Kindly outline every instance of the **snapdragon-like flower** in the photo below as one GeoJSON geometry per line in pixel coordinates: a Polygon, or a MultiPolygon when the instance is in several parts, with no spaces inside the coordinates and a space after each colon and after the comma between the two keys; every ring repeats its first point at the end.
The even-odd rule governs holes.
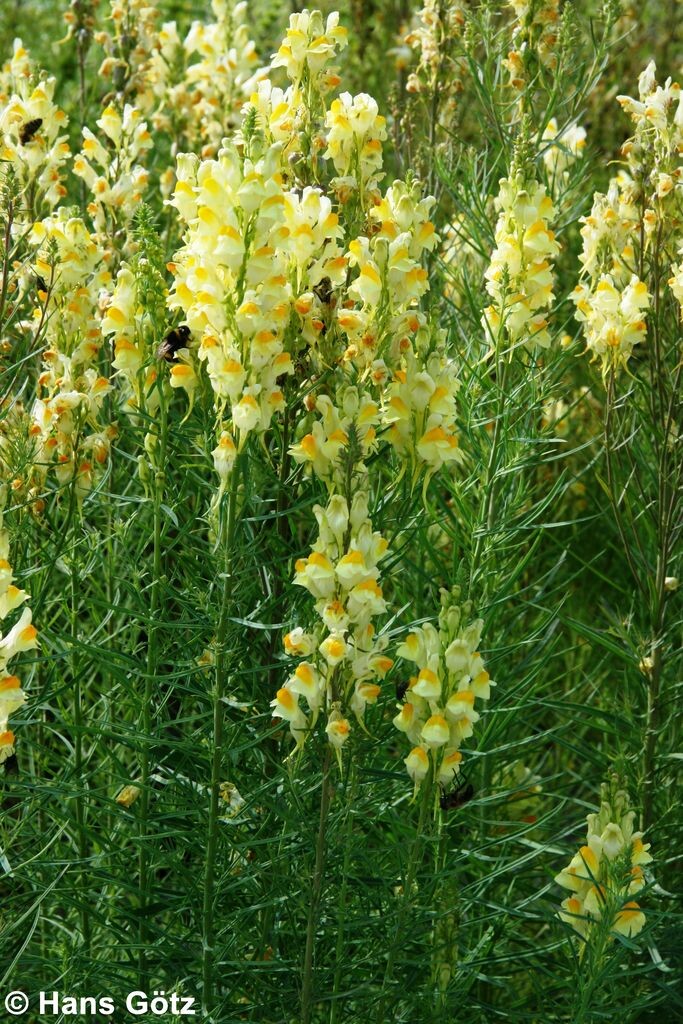
{"type": "Polygon", "coordinates": [[[249,36],[246,3],[232,0],[212,0],[211,7],[215,20],[210,22],[193,21],[186,36],[181,40],[176,22],[167,22],[162,25],[152,49],[147,77],[159,105],[152,115],[154,129],[169,132],[180,145],[201,153],[204,158],[215,157],[223,139],[240,124],[242,108],[267,72],[260,66],[255,45],[249,36]]]}
{"type": "Polygon", "coordinates": [[[593,353],[595,358],[600,358],[605,372],[611,367],[618,367],[626,364],[632,353],[634,346],[645,339],[647,329],[645,316],[650,304],[650,297],[645,284],[634,274],[626,287],[620,290],[610,275],[601,275],[593,290],[586,284],[579,284],[571,296],[576,305],[576,319],[583,323],[587,348],[593,353]]]}
{"type": "Polygon", "coordinates": [[[363,459],[367,454],[376,449],[377,428],[380,420],[380,409],[370,395],[362,393],[356,387],[348,386],[341,389],[337,397],[336,405],[328,395],[319,395],[312,408],[319,415],[313,420],[310,432],[304,435],[299,442],[292,445],[291,452],[295,461],[300,464],[308,464],[316,475],[327,483],[331,490],[338,486],[343,486],[344,473],[341,459],[349,444],[349,438],[352,433],[359,459],[363,459]]]}
{"type": "Polygon", "coordinates": [[[331,63],[347,45],[347,32],[339,23],[339,14],[333,11],[324,22],[321,12],[305,10],[298,14],[292,14],[284,41],[271,62],[271,69],[284,68],[290,83],[284,91],[269,80],[260,82],[249,103],[256,112],[259,127],[268,142],[281,142],[284,174],[303,185],[329,180],[328,190],[333,190],[342,204],[352,201],[366,211],[374,202],[382,159],[382,139],[386,137],[384,122],[373,99],[364,93],[354,97],[347,93],[330,102],[328,96],[341,82],[338,66],[331,63]],[[337,169],[338,177],[329,177],[327,160],[337,169]]]}
{"type": "MultiPolygon", "coordinates": [[[[619,95],[618,100],[635,125],[635,135],[621,147],[628,167],[611,180],[607,193],[595,195],[591,214],[583,220],[582,277],[572,296],[577,306],[576,318],[583,323],[587,348],[602,363],[603,376],[626,365],[635,345],[645,340],[651,298],[645,272],[653,247],[660,253],[680,246],[680,217],[678,211],[683,180],[683,105],[680,86],[668,79],[663,87],[657,84],[655,64],[651,62],[639,78],[639,99],[619,95]]],[[[678,269],[674,263],[669,282],[676,296],[678,269]]]]}
{"type": "Polygon", "coordinates": [[[560,132],[556,118],[550,118],[542,137],[543,141],[549,143],[543,154],[543,160],[552,182],[558,187],[567,177],[569,168],[579,159],[585,147],[587,135],[585,128],[575,123],[568,125],[560,132]]]}
{"type": "Polygon", "coordinates": [[[459,385],[453,360],[446,355],[444,339],[437,336],[435,345],[428,344],[429,333],[425,330],[418,332],[415,349],[407,348],[403,355],[401,368],[395,370],[392,381],[385,390],[383,423],[389,426],[387,438],[397,452],[411,460],[414,478],[424,465],[431,474],[447,463],[462,463],[463,456],[454,427],[456,411],[455,398],[459,385]],[[421,352],[419,342],[425,342],[425,349],[421,352]]]}
{"type": "Polygon", "coordinates": [[[509,6],[513,8],[516,17],[512,37],[513,47],[504,63],[509,73],[511,86],[520,92],[529,86],[529,79],[535,73],[532,62],[537,62],[541,67],[552,71],[557,66],[557,45],[559,21],[559,0],[509,0],[509,6]]]}
{"type": "Polygon", "coordinates": [[[582,224],[581,235],[583,243],[580,259],[584,274],[594,280],[603,273],[608,273],[622,285],[630,281],[635,261],[635,250],[637,233],[639,226],[639,213],[633,196],[633,181],[624,171],[611,180],[607,193],[595,193],[593,204],[590,214],[580,219],[582,224]]]}
{"type": "Polygon", "coordinates": [[[530,344],[547,348],[551,341],[545,314],[554,299],[552,259],[561,251],[550,225],[555,215],[553,204],[544,186],[517,171],[511,178],[501,180],[496,205],[499,215],[495,231],[496,247],[485,275],[487,291],[495,301],[484,311],[482,322],[492,345],[496,346],[501,330],[505,332],[511,345],[530,344]]]}
{"type": "Polygon", "coordinates": [[[116,106],[109,104],[96,122],[106,141],[100,141],[88,127],[83,128],[84,145],[74,161],[74,173],[84,181],[91,194],[88,210],[96,229],[98,244],[110,253],[111,262],[117,252],[125,255],[128,246],[127,231],[135,213],[143,199],[149,180],[149,172],[138,161],[153,145],[151,135],[139,109],[126,103],[121,114],[116,106]],[[112,249],[112,241],[119,244],[112,249]]]}
{"type": "Polygon", "coordinates": [[[458,0],[450,0],[446,3],[435,0],[425,0],[424,6],[414,15],[409,32],[405,35],[405,43],[418,53],[418,66],[408,77],[407,90],[414,93],[425,92],[431,95],[437,89],[443,90],[449,99],[463,88],[459,77],[462,72],[461,63],[453,59],[451,51],[456,41],[460,39],[465,25],[465,4],[458,0]]]}
{"type": "MultiPolygon", "coordinates": [[[[634,124],[635,134],[622,146],[622,155],[626,157],[631,177],[630,191],[638,222],[637,246],[642,226],[645,254],[654,246],[661,252],[669,248],[680,250],[681,219],[680,214],[680,203],[683,192],[683,91],[678,83],[668,78],[663,86],[657,83],[655,62],[650,62],[638,79],[639,95],[638,99],[623,95],[616,97],[634,124]]],[[[679,304],[683,296],[680,264],[673,264],[669,283],[679,304]]]]}
{"type": "MultiPolygon", "coordinates": [[[[680,156],[678,151],[683,133],[683,92],[679,84],[668,78],[662,87],[656,81],[656,64],[652,60],[638,78],[639,96],[638,100],[625,95],[618,96],[617,100],[633,121],[636,129],[636,138],[647,132],[657,151],[654,155],[658,163],[663,159],[680,156]]],[[[655,179],[651,184],[657,184],[655,179]]]]}
{"type": "Polygon", "coordinates": [[[604,787],[600,811],[596,814],[589,814],[586,844],[581,847],[568,866],[556,876],[555,881],[572,894],[562,901],[559,917],[568,924],[586,941],[591,942],[600,931],[633,938],[641,931],[645,923],[645,916],[633,898],[646,884],[643,867],[651,863],[650,844],[644,844],[642,834],[633,829],[635,813],[626,809],[629,801],[625,792],[619,790],[610,795],[608,787],[604,787]]]}
{"type": "Polygon", "coordinates": [[[358,435],[365,454],[376,447],[379,427],[385,428],[388,440],[416,466],[433,470],[459,457],[454,428],[457,375],[418,307],[428,285],[423,258],[438,242],[429,215],[434,199],[421,197],[416,183],[394,182],[382,195],[374,179],[381,162],[376,105],[364,96],[333,101],[326,114],[327,63],[346,39],[329,20],[326,29],[317,13],[292,18],[284,52],[279,50],[273,66],[285,66],[293,82],[284,93],[264,80],[247,108],[235,146],[226,144],[214,161],[184,155],[178,158],[177,183],[171,202],[187,225],[185,243],[172,264],[175,281],[169,304],[180,309],[200,345],[180,370],[192,390],[204,363],[215,397],[220,454],[226,448],[226,431],[238,451],[251,433],[264,433],[285,405],[283,388],[297,365],[312,377],[333,370],[326,393],[310,395],[306,411],[320,415],[300,423],[292,452],[329,483],[350,422],[357,415],[338,402],[337,393],[356,394],[358,435]],[[319,139],[328,124],[327,144],[310,150],[308,168],[321,170],[325,160],[350,183],[349,197],[311,184],[294,185],[303,154],[286,154],[295,126],[319,139]],[[299,85],[303,76],[315,82],[322,111],[314,124],[299,85]],[[349,237],[349,224],[355,224],[360,207],[348,200],[352,192],[359,201],[366,233],[349,237]],[[369,174],[377,194],[366,210],[369,174]],[[363,156],[365,143],[370,136],[379,140],[363,156]]]}
{"type": "Polygon", "coordinates": [[[332,102],[326,116],[327,148],[324,155],[331,159],[338,174],[342,180],[355,179],[362,191],[375,184],[373,178],[382,167],[382,143],[386,138],[386,119],[379,114],[377,102],[364,92],[353,97],[346,91],[332,102]]]}
{"type": "Polygon", "coordinates": [[[174,284],[168,305],[181,309],[190,329],[200,338],[197,357],[186,363],[186,377],[178,380],[178,385],[192,391],[200,365],[204,364],[214,395],[221,432],[228,429],[239,448],[251,432],[261,433],[268,428],[273,414],[285,408],[280,382],[293,372],[292,359],[284,344],[293,304],[288,255],[289,233],[283,229],[286,218],[286,200],[280,172],[279,145],[269,147],[256,160],[242,155],[232,146],[223,148],[216,160],[200,162],[190,157],[179,160],[177,186],[172,201],[187,224],[184,248],[177,254],[173,266],[174,284]],[[229,415],[230,428],[222,421],[229,415]]]}
{"type": "Polygon", "coordinates": [[[289,25],[282,43],[271,62],[273,68],[284,67],[290,80],[297,85],[307,74],[314,78],[329,71],[328,65],[338,52],[347,46],[347,30],[339,24],[339,12],[330,13],[325,22],[320,11],[305,10],[290,15],[289,25]]]}
{"type": "Polygon", "coordinates": [[[31,432],[36,446],[33,473],[42,484],[51,466],[61,486],[74,480],[80,501],[91,488],[95,472],[107,463],[112,430],[101,425],[98,415],[105,397],[111,388],[109,380],[100,373],[97,365],[101,344],[99,308],[101,299],[110,282],[110,275],[96,242],[81,219],[70,215],[69,209],[62,208],[33,226],[29,241],[37,248],[32,268],[39,282],[38,295],[41,305],[34,310],[32,326],[44,331],[47,345],[43,352],[43,369],[38,381],[38,393],[33,407],[31,432]]]}
{"type": "MultiPolygon", "coordinates": [[[[162,337],[166,331],[166,297],[167,293],[163,252],[158,240],[150,209],[144,206],[138,210],[134,234],[136,251],[130,262],[122,265],[117,275],[116,286],[104,309],[101,325],[101,333],[115,342],[115,354],[112,365],[119,379],[124,381],[125,412],[134,414],[142,410],[146,416],[154,416],[160,404],[160,389],[156,385],[160,368],[167,365],[160,356],[169,340],[162,337]]],[[[171,365],[169,374],[171,387],[177,387],[179,378],[185,390],[192,394],[194,389],[185,373],[194,378],[188,353],[189,332],[185,326],[176,335],[172,351],[165,354],[171,365]]],[[[154,431],[145,438],[145,448],[152,442],[154,431]]]]}
{"type": "Polygon", "coordinates": [[[284,637],[285,652],[290,656],[302,658],[271,703],[274,716],[286,720],[299,748],[323,712],[327,719],[325,731],[330,743],[338,752],[352,734],[349,718],[352,714],[363,729],[366,706],[375,703],[380,693],[380,682],[392,666],[393,660],[386,655],[387,637],[377,633],[373,620],[384,613],[386,605],[381,586],[379,564],[387,553],[387,543],[379,532],[373,531],[368,510],[368,494],[361,483],[355,491],[350,507],[346,498],[338,493],[331,497],[326,508],[315,506],[314,511],[319,528],[319,535],[308,556],[297,561],[294,584],[305,588],[314,599],[318,622],[309,632],[297,626],[284,637]]]}
{"type": "Polygon", "coordinates": [[[460,591],[456,587],[451,593],[442,589],[442,603],[438,629],[429,623],[410,632],[397,651],[398,655],[416,666],[417,671],[408,681],[403,701],[394,720],[395,726],[413,746],[404,762],[417,790],[428,775],[446,791],[450,788],[462,762],[461,744],[472,736],[480,715],[475,706],[477,700],[489,700],[492,683],[479,650],[483,621],[472,617],[472,602],[459,603],[460,591]]]}
{"type": "Polygon", "coordinates": [[[436,247],[437,237],[429,217],[434,201],[431,197],[421,198],[417,186],[398,181],[393,183],[369,214],[371,229],[368,236],[361,236],[349,242],[349,262],[356,272],[348,290],[349,299],[338,306],[337,323],[349,342],[344,358],[362,370],[379,357],[399,367],[402,354],[410,345],[410,336],[426,321],[418,309],[419,301],[428,289],[427,273],[421,258],[436,247]]]}
{"type": "MultiPolygon", "coordinates": [[[[672,275],[668,282],[673,294],[681,308],[681,317],[683,320],[683,260],[682,262],[672,265],[672,275]]],[[[683,247],[678,254],[683,256],[683,247]]]]}
{"type": "Polygon", "coordinates": [[[57,79],[37,74],[21,41],[15,40],[12,57],[0,73],[0,184],[6,180],[11,169],[23,198],[16,221],[25,225],[26,215],[36,218],[50,211],[66,193],[62,180],[62,170],[70,155],[65,129],[67,124],[66,116],[53,100],[57,79]]]}
{"type": "Polygon", "coordinates": [[[647,287],[633,271],[640,232],[640,215],[635,201],[633,180],[623,172],[612,180],[606,194],[595,193],[592,212],[582,219],[583,250],[580,259],[583,270],[582,279],[571,295],[576,307],[576,319],[583,323],[587,350],[600,360],[603,374],[626,364],[635,345],[645,340],[647,326],[646,319],[650,303],[647,287]]]}
{"type": "MultiPolygon", "coordinates": [[[[26,697],[18,677],[8,672],[8,664],[18,653],[35,649],[38,645],[38,633],[33,623],[30,608],[24,607],[19,617],[7,634],[0,634],[0,766],[14,751],[15,734],[9,729],[8,718],[25,703],[26,697]]],[[[9,561],[9,536],[2,524],[2,518],[0,514],[0,620],[4,621],[24,604],[28,598],[28,594],[14,585],[14,578],[9,561]]]]}
{"type": "Polygon", "coordinates": [[[459,96],[463,90],[463,81],[468,73],[468,63],[462,46],[466,23],[467,4],[460,0],[426,0],[420,9],[414,11],[408,33],[403,29],[398,38],[398,46],[389,52],[395,56],[397,70],[407,69],[406,90],[413,102],[415,123],[424,116],[431,124],[429,145],[418,147],[415,157],[415,165],[420,173],[429,173],[436,159],[447,151],[456,127],[456,114],[459,96]],[[413,60],[413,52],[418,59],[413,60]]]}
{"type": "Polygon", "coordinates": [[[95,33],[95,40],[106,52],[98,72],[101,78],[110,79],[113,89],[107,99],[115,97],[121,103],[126,102],[147,113],[153,106],[155,101],[152,83],[151,55],[157,36],[158,9],[148,0],[111,0],[110,4],[107,29],[95,33]]]}
{"type": "Polygon", "coordinates": [[[430,215],[434,200],[422,197],[416,182],[395,182],[383,192],[380,187],[384,123],[372,98],[345,94],[329,103],[327,94],[340,83],[330,62],[346,42],[337,20],[306,11],[292,17],[287,35],[271,66],[285,68],[291,83],[283,90],[261,80],[245,110],[241,128],[211,160],[181,153],[177,162],[177,182],[171,201],[185,225],[184,243],[171,265],[174,281],[168,305],[181,311],[193,338],[181,368],[191,394],[205,371],[213,391],[217,442],[211,453],[219,484],[217,501],[225,491],[239,454],[253,435],[262,435],[293,400],[292,377],[306,395],[290,446],[291,456],[326,484],[328,507],[316,506],[319,534],[308,557],[297,562],[295,584],[307,588],[316,602],[317,625],[292,629],[284,642],[288,653],[302,659],[272,701],[275,716],[287,721],[299,748],[323,713],[328,741],[339,752],[352,733],[351,719],[363,725],[366,706],[378,699],[379,681],[392,664],[374,621],[386,611],[378,567],[387,545],[369,521],[370,456],[383,444],[392,446],[415,480],[461,458],[454,428],[457,375],[442,338],[419,309],[429,283],[423,259],[438,243],[430,215]]]}

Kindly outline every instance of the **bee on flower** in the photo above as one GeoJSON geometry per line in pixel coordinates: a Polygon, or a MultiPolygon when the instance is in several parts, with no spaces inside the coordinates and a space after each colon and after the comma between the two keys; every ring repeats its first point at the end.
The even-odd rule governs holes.
{"type": "Polygon", "coordinates": [[[26,202],[18,204],[16,230],[21,222],[26,229],[32,221],[49,213],[67,193],[63,181],[63,169],[71,154],[65,132],[68,117],[54,102],[56,79],[36,71],[20,39],[14,42],[13,55],[0,72],[0,185],[8,180],[8,174],[12,174],[20,195],[26,195],[26,202]]]}

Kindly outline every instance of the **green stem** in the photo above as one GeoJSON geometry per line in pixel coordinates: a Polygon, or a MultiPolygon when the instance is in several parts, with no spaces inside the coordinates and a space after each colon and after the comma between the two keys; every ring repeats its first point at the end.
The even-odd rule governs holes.
{"type": "Polygon", "coordinates": [[[578,961],[578,972],[576,989],[578,1005],[572,1016],[571,1024],[585,1024],[591,1017],[590,1009],[595,991],[600,985],[602,981],[602,968],[606,946],[609,940],[609,932],[605,930],[604,921],[599,928],[591,935],[581,951],[578,961]]]}
{"type": "MultiPolygon", "coordinates": [[[[499,462],[501,433],[505,404],[508,398],[506,389],[509,359],[502,350],[504,339],[497,339],[496,383],[498,390],[498,399],[490,451],[485,476],[480,515],[479,534],[476,540],[472,558],[471,577],[473,581],[486,559],[490,538],[496,520],[496,504],[498,493],[496,474],[499,462]]],[[[487,576],[483,578],[485,587],[487,576]]]]}
{"type": "Polygon", "coordinates": [[[329,777],[331,758],[331,749],[328,745],[324,761],[320,805],[319,824],[316,844],[314,872],[308,916],[302,985],[301,1024],[310,1024],[312,1014],[314,994],[313,987],[313,964],[315,944],[315,936],[318,924],[320,901],[324,876],[327,822],[331,800],[331,789],[329,777]]]}
{"type": "Polygon", "coordinates": [[[343,1009],[343,1003],[339,995],[343,970],[346,913],[349,871],[351,859],[353,824],[352,810],[355,802],[356,790],[356,775],[352,758],[349,770],[350,777],[348,784],[346,814],[344,826],[344,856],[342,872],[341,889],[337,903],[337,938],[335,956],[335,968],[330,1016],[330,1024],[336,1024],[343,1009]]]}
{"type": "Polygon", "coordinates": [[[88,848],[86,825],[86,781],[84,775],[83,741],[84,729],[82,675],[78,654],[78,639],[80,579],[78,569],[77,536],[77,519],[73,506],[75,502],[75,483],[71,489],[72,533],[70,607],[70,626],[71,672],[74,688],[74,755],[76,790],[75,807],[82,893],[81,902],[81,924],[83,941],[86,952],[89,953],[91,944],[91,931],[89,902],[85,895],[89,885],[86,867],[88,848]]]}
{"type": "Polygon", "coordinates": [[[435,1020],[446,1020],[447,1006],[446,997],[448,986],[453,976],[457,960],[457,939],[458,921],[456,880],[446,876],[446,866],[448,850],[448,833],[444,825],[443,814],[440,812],[438,825],[439,839],[434,874],[437,880],[435,899],[434,903],[437,911],[433,934],[433,973],[436,999],[435,1020]]]}
{"type": "Polygon", "coordinates": [[[220,786],[222,779],[224,733],[224,697],[228,664],[226,641],[230,614],[233,602],[233,587],[232,560],[237,517],[241,463],[242,456],[238,456],[233,469],[226,516],[220,509],[220,537],[223,559],[223,584],[220,610],[216,636],[216,659],[214,685],[212,696],[213,712],[213,747],[211,761],[210,801],[206,848],[202,919],[203,946],[202,951],[203,1008],[208,1021],[213,1019],[211,1015],[214,1007],[214,952],[215,934],[214,879],[218,840],[220,786]]]}
{"type": "MultiPolygon", "coordinates": [[[[672,498],[669,480],[670,475],[668,434],[671,403],[667,398],[664,383],[666,376],[664,372],[661,333],[660,282],[661,274],[659,256],[662,249],[662,226],[660,221],[654,255],[653,282],[654,306],[650,369],[650,391],[658,397],[652,432],[655,439],[661,428],[662,438],[658,453],[657,514],[657,550],[654,591],[650,593],[650,624],[652,632],[652,665],[648,675],[647,707],[643,761],[643,829],[648,829],[653,822],[656,785],[656,750],[660,721],[660,697],[666,614],[666,578],[671,542],[670,530],[671,522],[669,514],[672,498]]],[[[674,506],[679,498],[673,497],[674,506]]]]}
{"type": "Polygon", "coordinates": [[[139,929],[139,970],[141,980],[148,976],[147,959],[147,948],[149,936],[148,905],[150,877],[148,830],[149,826],[151,749],[154,727],[154,685],[156,681],[158,664],[158,619],[163,562],[163,522],[162,507],[166,480],[164,471],[168,434],[167,409],[163,385],[160,381],[158,388],[159,408],[158,448],[154,455],[155,469],[153,503],[153,559],[147,634],[146,672],[142,706],[142,725],[140,775],[140,798],[138,823],[139,929]]]}
{"type": "MultiPolygon", "coordinates": [[[[291,456],[289,452],[289,437],[291,412],[288,405],[284,412],[280,465],[278,480],[275,526],[274,530],[276,547],[274,551],[274,564],[286,564],[289,551],[290,528],[288,518],[285,514],[291,492],[287,485],[291,464],[291,456]]],[[[276,648],[281,641],[279,633],[272,630],[267,649],[267,657],[270,668],[268,674],[268,692],[273,693],[277,688],[277,682],[281,668],[276,659],[276,648]]],[[[270,942],[274,912],[273,904],[264,898],[264,906],[261,917],[260,953],[263,957],[270,942]]],[[[264,740],[264,774],[268,779],[272,776],[279,762],[279,740],[272,736],[264,740]]],[[[272,605],[275,610],[280,607],[285,581],[282,573],[277,573],[273,582],[272,597],[272,605]]],[[[267,890],[272,883],[264,876],[264,886],[267,890]]]]}
{"type": "Polygon", "coordinates": [[[377,1024],[386,1024],[385,1010],[388,994],[393,978],[396,955],[404,938],[404,926],[407,913],[412,903],[412,891],[418,867],[421,860],[423,844],[422,839],[428,809],[431,803],[432,781],[430,768],[430,774],[424,782],[417,830],[411,849],[407,870],[404,881],[401,903],[399,909],[394,937],[389,950],[382,987],[376,1020],[377,1024]]]}

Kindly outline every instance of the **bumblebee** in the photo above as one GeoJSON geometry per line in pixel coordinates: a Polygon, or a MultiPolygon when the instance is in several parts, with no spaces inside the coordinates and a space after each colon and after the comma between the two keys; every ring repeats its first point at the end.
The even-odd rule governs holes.
{"type": "Polygon", "coordinates": [[[323,305],[329,305],[331,301],[333,293],[332,284],[329,277],[325,276],[313,287],[313,291],[323,305]]]}
{"type": "Polygon", "coordinates": [[[473,784],[465,782],[449,793],[442,793],[440,797],[440,806],[442,810],[450,810],[462,807],[467,803],[472,800],[475,794],[473,784]]]}
{"type": "Polygon", "coordinates": [[[43,118],[34,118],[25,123],[20,130],[19,136],[21,144],[24,145],[31,141],[43,123],[43,118]]]}
{"type": "Polygon", "coordinates": [[[170,363],[174,362],[176,354],[180,349],[187,347],[191,334],[189,326],[182,324],[171,330],[165,337],[159,346],[156,353],[156,357],[170,363]]]}

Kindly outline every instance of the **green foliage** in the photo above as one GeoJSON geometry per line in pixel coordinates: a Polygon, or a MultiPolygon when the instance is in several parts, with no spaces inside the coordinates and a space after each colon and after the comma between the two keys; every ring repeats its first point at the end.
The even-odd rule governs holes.
{"type": "MultiPolygon", "coordinates": [[[[654,315],[659,341],[606,388],[580,351],[570,295],[578,280],[579,227],[631,128],[613,101],[617,91],[633,95],[644,58],[656,49],[662,78],[677,71],[677,6],[645,2],[637,13],[587,1],[563,5],[556,73],[534,66],[520,108],[504,72],[513,14],[505,3],[463,4],[465,27],[447,56],[463,79],[453,110],[442,116],[437,94],[405,94],[407,73],[390,54],[416,5],[379,1],[335,4],[352,31],[345,89],[371,92],[391,118],[391,173],[414,167],[439,199],[433,220],[454,245],[430,256],[429,317],[461,369],[457,416],[463,465],[435,476],[421,492],[390,458],[372,460],[372,523],[390,542],[383,573],[392,614],[382,627],[394,649],[409,628],[437,618],[441,589],[459,586],[484,621],[482,654],[497,686],[472,739],[449,807],[436,785],[416,794],[405,772],[393,691],[411,671],[400,659],[337,763],[319,734],[294,754],[286,723],[271,717],[270,702],[288,673],[281,635],[313,617],[307,593],[291,584],[295,565],[316,538],[315,503],[325,504],[325,488],[290,457],[297,384],[286,382],[287,411],[264,438],[248,440],[216,512],[215,420],[205,379],[191,412],[169,385],[170,367],[154,354],[171,326],[168,265],[180,243],[177,222],[156,191],[137,209],[128,257],[146,314],[145,369],[154,369],[144,402],[133,415],[118,415],[109,464],[85,499],[51,479],[5,516],[18,585],[28,590],[41,647],[21,657],[27,704],[12,717],[18,752],[0,771],[0,1000],[12,989],[110,995],[120,1007],[131,989],[176,991],[210,1003],[208,1020],[298,1024],[307,955],[311,960],[310,1022],[494,1022],[643,1024],[680,1015],[680,804],[675,787],[680,758],[680,595],[663,578],[680,576],[680,461],[667,454],[680,429],[680,312],[670,294],[654,315]],[[489,346],[481,325],[500,178],[524,164],[554,193],[562,251],[557,260],[550,349],[489,346]],[[584,842],[585,820],[613,768],[644,815],[655,862],[640,901],[647,925],[634,939],[601,934],[599,946],[584,946],[556,914],[562,894],[552,878],[584,842]],[[562,127],[579,120],[589,129],[587,149],[560,181],[542,160],[550,118],[562,127]],[[661,433],[664,408],[672,436],[661,433]]],[[[28,472],[33,452],[11,425],[31,407],[40,362],[12,304],[30,264],[24,238],[10,232],[17,190],[9,173],[1,186],[2,494],[28,472]]],[[[0,11],[0,46],[5,54],[18,34],[59,81],[59,103],[71,111],[74,140],[80,126],[78,61],[55,6],[35,0],[0,11]]],[[[265,59],[278,45],[287,5],[249,3],[253,34],[265,59]]],[[[95,74],[103,53],[94,42],[85,55],[85,123],[94,123],[107,87],[95,74]]],[[[197,4],[166,0],[159,11],[187,29],[197,4]]],[[[361,449],[354,425],[340,465],[351,485],[361,449]]],[[[173,143],[164,140],[145,157],[155,184],[173,143]]],[[[111,373],[111,353],[104,349],[101,371],[111,373]]]]}

